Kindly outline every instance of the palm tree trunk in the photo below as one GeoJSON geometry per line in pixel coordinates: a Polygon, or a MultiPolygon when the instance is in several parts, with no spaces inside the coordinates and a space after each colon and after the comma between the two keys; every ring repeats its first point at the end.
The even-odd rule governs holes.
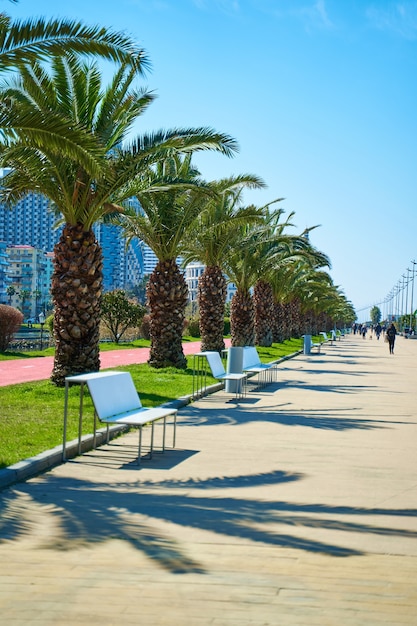
{"type": "Polygon", "coordinates": [[[272,285],[266,281],[260,280],[255,284],[253,297],[255,310],[255,344],[264,347],[270,347],[272,344],[272,329],[274,309],[273,298],[273,292],[272,285]]]}
{"type": "Polygon", "coordinates": [[[301,307],[300,302],[298,298],[294,298],[290,303],[290,331],[291,337],[300,337],[303,333],[301,322],[301,307]]]}
{"type": "Polygon", "coordinates": [[[227,294],[227,284],[220,267],[216,266],[207,266],[199,279],[198,286],[198,298],[200,317],[201,351],[216,351],[220,352],[225,348],[224,337],[224,313],[227,294]]]}
{"type": "Polygon", "coordinates": [[[231,303],[231,343],[233,347],[244,346],[253,346],[255,339],[254,323],[255,317],[254,307],[252,298],[250,292],[244,292],[238,289],[233,296],[231,303]]]}
{"type": "Polygon", "coordinates": [[[283,328],[284,340],[287,340],[291,338],[291,308],[290,303],[286,302],[283,305],[283,318],[282,322],[283,328]]]}
{"type": "Polygon", "coordinates": [[[284,308],[283,304],[279,301],[274,301],[274,312],[272,329],[273,333],[273,343],[282,343],[284,340],[284,308]]]}
{"type": "Polygon", "coordinates": [[[151,343],[149,365],[156,368],[171,367],[182,369],[187,368],[187,362],[183,352],[182,343],[182,337],[185,315],[185,309],[188,298],[188,289],[184,278],[174,258],[166,261],[159,261],[149,279],[147,287],[147,297],[150,310],[150,331],[151,343]]]}
{"type": "Polygon", "coordinates": [[[57,386],[64,386],[65,377],[76,374],[98,371],[100,367],[99,348],[99,330],[101,310],[102,276],[102,255],[101,248],[92,230],[84,231],[81,225],[74,226],[66,224],[59,240],[54,249],[54,270],[51,290],[55,308],[54,323],[54,334],[56,346],[54,364],[51,379],[57,386]]]}

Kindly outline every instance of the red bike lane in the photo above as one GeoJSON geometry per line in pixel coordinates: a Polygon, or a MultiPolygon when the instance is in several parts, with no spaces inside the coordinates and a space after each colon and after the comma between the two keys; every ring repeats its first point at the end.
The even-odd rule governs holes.
{"type": "MultiPolygon", "coordinates": [[[[0,361],[0,387],[15,384],[48,379],[52,372],[54,357],[46,357],[22,358],[5,361],[0,361]]],[[[120,366],[135,364],[146,363],[149,357],[149,348],[135,348],[105,351],[100,353],[101,369],[109,369],[120,366]]],[[[188,356],[199,352],[200,348],[200,341],[196,342],[188,342],[183,344],[184,355],[188,356]]],[[[230,344],[230,339],[225,341],[227,348],[230,344]]]]}

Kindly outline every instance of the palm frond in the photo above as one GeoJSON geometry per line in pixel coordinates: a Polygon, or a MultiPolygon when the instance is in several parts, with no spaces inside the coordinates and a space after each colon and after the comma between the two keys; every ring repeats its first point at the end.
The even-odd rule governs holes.
{"type": "Polygon", "coordinates": [[[137,46],[131,38],[121,33],[98,26],[88,26],[79,21],[64,19],[47,20],[43,18],[32,18],[12,21],[5,15],[0,22],[0,68],[4,69],[18,66],[36,59],[48,60],[51,56],[64,54],[70,49],[75,53],[96,55],[115,61],[132,63],[141,74],[150,67],[149,59],[143,50],[137,46]]]}

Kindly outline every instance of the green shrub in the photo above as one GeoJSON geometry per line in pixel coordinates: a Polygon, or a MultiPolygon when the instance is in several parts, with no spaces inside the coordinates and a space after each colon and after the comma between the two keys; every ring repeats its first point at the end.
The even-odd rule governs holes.
{"type": "Polygon", "coordinates": [[[54,320],[54,315],[52,314],[48,316],[45,321],[45,326],[46,328],[49,332],[52,338],[53,334],[54,320]]]}
{"type": "Polygon", "coordinates": [[[187,326],[188,335],[194,338],[198,338],[200,337],[200,333],[199,318],[190,318],[188,321],[188,328],[187,326]]]}
{"type": "Polygon", "coordinates": [[[0,304],[0,351],[5,352],[13,338],[14,334],[19,330],[24,318],[23,314],[15,308],[8,305],[0,304]]]}
{"type": "Polygon", "coordinates": [[[140,333],[142,338],[145,339],[150,340],[150,316],[149,314],[145,314],[142,320],[142,322],[140,328],[140,333]]]}

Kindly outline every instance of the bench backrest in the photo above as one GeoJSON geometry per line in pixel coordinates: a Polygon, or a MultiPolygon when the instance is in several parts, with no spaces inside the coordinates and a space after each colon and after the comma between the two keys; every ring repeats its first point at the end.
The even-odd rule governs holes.
{"type": "Polygon", "coordinates": [[[121,413],[141,408],[142,406],[131,376],[130,372],[120,372],[120,374],[100,377],[87,381],[88,388],[94,405],[95,410],[99,419],[105,419],[121,413]]]}
{"type": "Polygon", "coordinates": [[[245,346],[243,352],[243,369],[250,367],[259,365],[261,364],[260,359],[255,346],[245,346]]]}
{"type": "Polygon", "coordinates": [[[206,357],[214,379],[220,376],[224,376],[226,372],[219,353],[215,351],[208,351],[204,353],[206,357]]]}

